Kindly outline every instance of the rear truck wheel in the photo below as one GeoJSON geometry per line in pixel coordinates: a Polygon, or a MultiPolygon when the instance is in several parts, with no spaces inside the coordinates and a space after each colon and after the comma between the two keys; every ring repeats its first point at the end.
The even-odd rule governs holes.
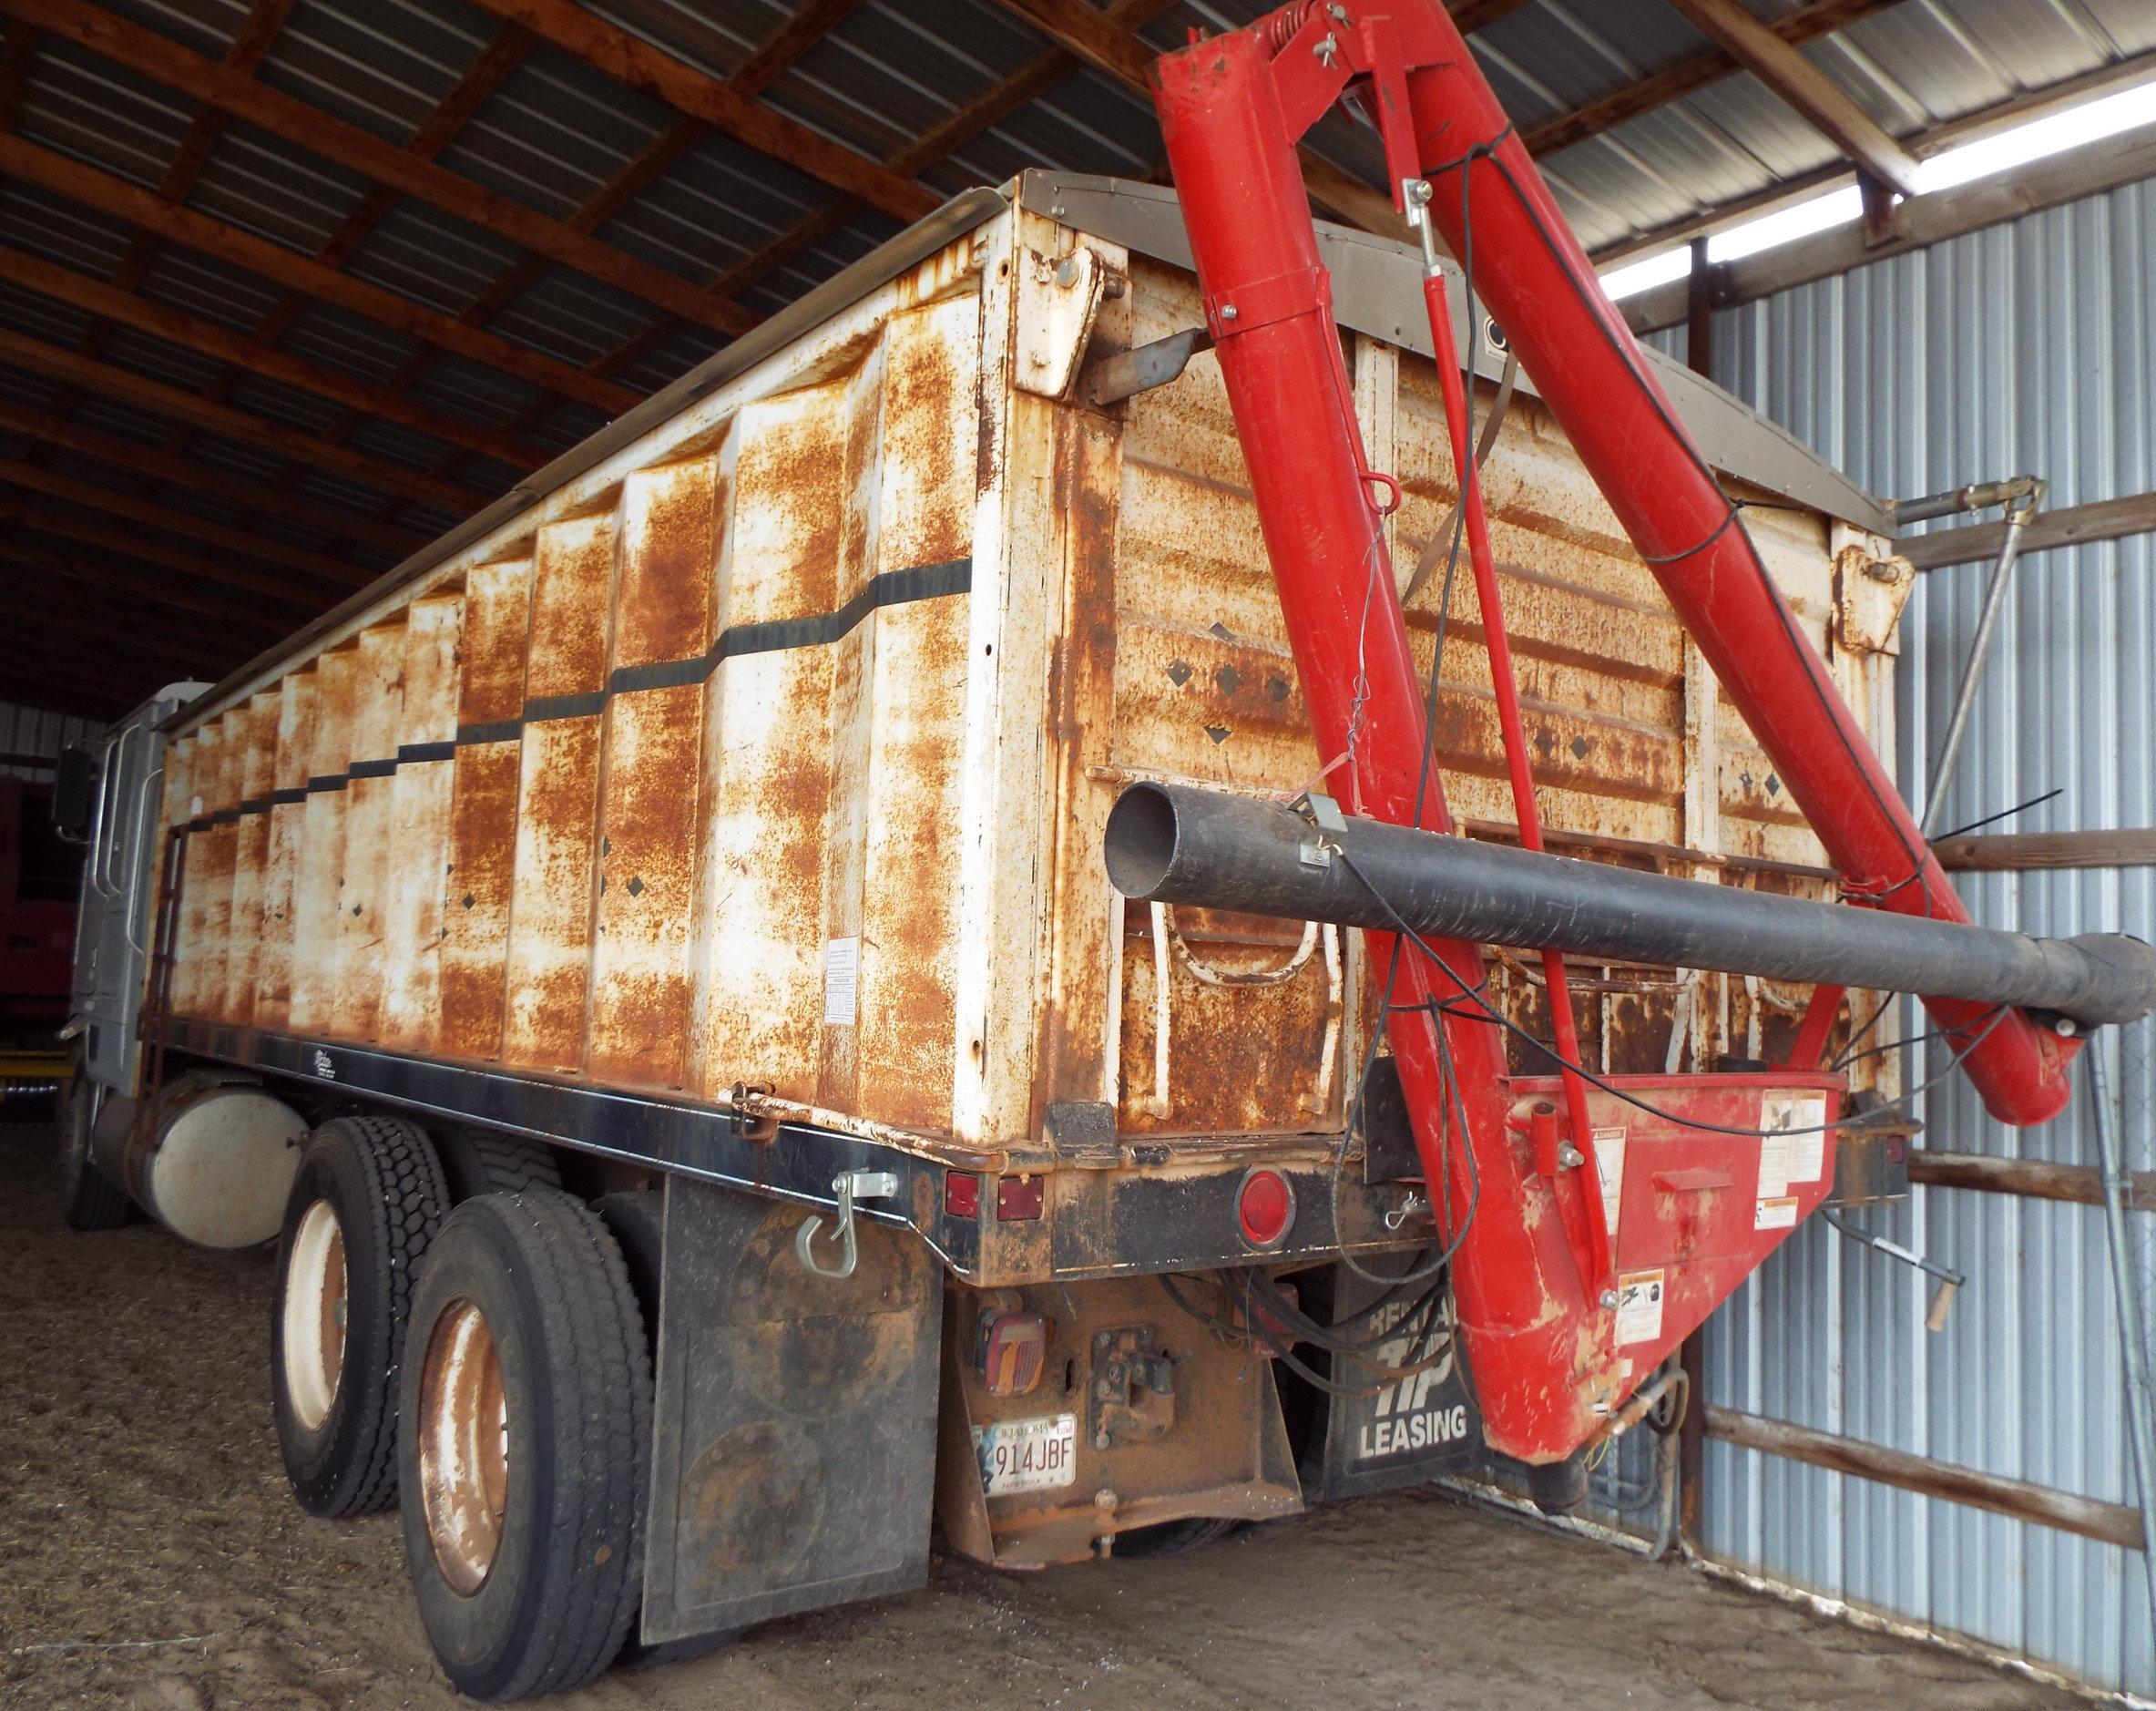
{"type": "Polygon", "coordinates": [[[405,1119],[350,1115],[325,1123],[310,1138],[287,1204],[281,1241],[272,1334],[273,1408],[283,1460],[296,1499],[313,1516],[342,1519],[385,1508],[395,1501],[398,1385],[404,1329],[421,1263],[451,1204],[440,1164],[424,1132],[405,1119]]]}
{"type": "Polygon", "coordinates": [[[593,1209],[559,1192],[537,1189],[516,1195],[486,1194],[461,1204],[444,1224],[429,1255],[410,1321],[402,1387],[401,1504],[407,1567],[424,1624],[440,1665],[459,1692],[486,1702],[513,1700],[573,1688],[598,1675],[617,1655],[640,1607],[644,1514],[651,1439],[652,1376],[644,1326],[618,1244],[593,1209]]]}
{"type": "Polygon", "coordinates": [[[548,1149],[539,1142],[480,1127],[436,1127],[432,1136],[455,1204],[488,1193],[516,1194],[535,1188],[559,1190],[562,1185],[557,1167],[548,1149]]]}
{"type": "Polygon", "coordinates": [[[97,1164],[91,1152],[91,1132],[97,1091],[77,1061],[61,1102],[59,1129],[60,1142],[60,1195],[63,1221],[72,1229],[84,1233],[115,1229],[127,1224],[133,1214],[133,1204],[124,1191],[110,1182],[97,1164]]]}

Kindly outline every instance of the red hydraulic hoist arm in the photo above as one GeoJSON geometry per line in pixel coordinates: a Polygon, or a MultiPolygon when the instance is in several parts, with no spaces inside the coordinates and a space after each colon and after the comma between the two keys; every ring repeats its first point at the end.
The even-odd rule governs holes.
{"type": "MultiPolygon", "coordinates": [[[[1449,830],[1416,668],[1381,529],[1398,487],[1366,462],[1293,145],[1344,95],[1359,101],[1384,139],[1396,208],[1470,261],[1472,282],[1843,875],[1852,901],[1962,922],[1961,905],[1753,548],[1741,518],[1663,395],[1455,27],[1434,0],[1301,1],[1233,34],[1200,41],[1158,63],[1155,93],[1193,257],[1322,761],[1354,812],[1401,824],[1449,830]]],[[[1461,995],[1484,980],[1480,948],[1446,940],[1399,959],[1388,1029],[1431,1192],[1479,1199],[1455,1260],[1455,1296],[1492,1444],[1531,1463],[1560,1459],[1596,1433],[1640,1374],[1617,1351],[1617,1241],[1593,1183],[1594,1138],[1579,1078],[1563,1077],[1566,1129],[1588,1170],[1538,1170],[1555,1113],[1521,1122],[1498,1029],[1461,995]]],[[[2040,1122],[2062,1108],[2073,1050],[2019,1012],[1933,1001],[1987,1106],[2005,1122],[2040,1122]]],[[[1470,477],[1461,490],[1523,842],[1539,839],[1479,496],[1470,477]]],[[[1466,409],[1428,236],[1434,332],[1458,466],[1466,463],[1466,409]]],[[[1558,1054],[1577,1060],[1560,958],[1547,959],[1558,1054]]],[[[1387,968],[1395,942],[1371,934],[1371,967],[1387,968]]]]}

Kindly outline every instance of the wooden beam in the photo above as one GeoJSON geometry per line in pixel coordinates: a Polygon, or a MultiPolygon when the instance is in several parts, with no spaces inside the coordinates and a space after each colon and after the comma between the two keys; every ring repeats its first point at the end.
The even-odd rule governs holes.
{"type": "Polygon", "coordinates": [[[135,602],[150,601],[222,626],[230,632],[272,641],[290,634],[306,620],[298,614],[284,620],[259,598],[218,594],[190,581],[180,581],[150,570],[133,570],[102,559],[60,551],[15,535],[0,542],[0,564],[48,578],[59,578],[135,602]]]}
{"type": "Polygon", "coordinates": [[[793,13],[764,38],[743,63],[726,77],[726,85],[738,95],[753,100],[859,6],[860,0],[804,0],[793,13]]]}
{"type": "MultiPolygon", "coordinates": [[[[1911,1148],[1906,1154],[1911,1183],[2095,1206],[2105,1204],[2101,1176],[2097,1167],[1911,1148]]],[[[2133,1210],[2156,1213],[2156,1172],[2131,1172],[2127,1204],[2133,1210]]]]}
{"type": "Polygon", "coordinates": [[[40,412],[0,398],[0,428],[141,473],[157,480],[252,507],[404,556],[426,544],[429,537],[418,531],[381,524],[291,491],[235,476],[221,468],[93,428],[50,412],[40,412]]]}
{"type": "MultiPolygon", "coordinates": [[[[1737,59],[1715,46],[1609,93],[1573,111],[1524,131],[1522,140],[1530,153],[1538,156],[1551,153],[1671,103],[1742,70],[1737,59]]],[[[1815,0],[1766,26],[1784,44],[1793,47],[1845,27],[1859,19],[1899,4],[1901,0],[1815,0]]]]}
{"type": "Polygon", "coordinates": [[[269,631],[260,625],[242,626],[190,613],[163,599],[139,594],[118,602],[73,572],[64,562],[33,563],[13,545],[0,542],[0,609],[52,610],[87,620],[93,626],[110,624],[118,632],[169,636],[227,657],[242,657],[279,639],[281,632],[269,631]]]}
{"type": "Polygon", "coordinates": [[[1925,1495],[2045,1525],[2134,1552],[2143,1549],[2140,1513],[2130,1506],[2079,1495],[1782,1421],[1710,1405],[1706,1409],[1707,1436],[1745,1449],[1755,1450],[1925,1495]]]}
{"type": "MultiPolygon", "coordinates": [[[[2040,513],[2025,529],[2019,551],[2023,558],[2038,552],[2156,532],[2156,493],[2143,493],[2040,513]]],[[[1936,531],[1897,542],[1896,553],[1923,571],[1967,563],[1996,561],[2004,539],[2005,524],[1992,523],[1936,531]]]]}
{"type": "Polygon", "coordinates": [[[460,513],[478,508],[490,496],[417,470],[388,463],[240,409],[5,329],[0,329],[0,358],[190,425],[284,454],[298,456],[385,492],[427,500],[460,513]]]}
{"type": "Polygon", "coordinates": [[[199,353],[213,356],[233,366],[332,400],[358,411],[501,461],[518,469],[537,468],[552,455],[504,433],[401,397],[389,389],[293,355],[275,346],[151,301],[117,286],[0,244],[0,279],[77,305],[199,353]]]}
{"type": "Polygon", "coordinates": [[[753,323],[715,302],[695,283],[563,224],[558,220],[205,56],[198,55],[172,39],[78,0],[0,0],[0,9],[130,69],[196,97],[321,157],[583,272],[588,277],[715,330],[737,333],[753,323]]]}
{"type": "Polygon", "coordinates": [[[1989,835],[1967,834],[1938,840],[1933,847],[1942,866],[1951,872],[2008,872],[2156,866],[2156,828],[2131,827],[2045,833],[1989,835]]]}
{"type": "Polygon", "coordinates": [[[938,195],[894,174],[879,163],[744,96],[723,82],[567,0],[475,0],[484,10],[516,22],[567,54],[631,88],[706,123],[764,154],[907,222],[920,218],[940,203],[938,195]]]}
{"type": "Polygon", "coordinates": [[[175,639],[168,640],[137,635],[130,631],[92,625],[86,618],[71,621],[56,612],[46,610],[9,616],[9,640],[39,660],[68,661],[108,670],[118,661],[167,669],[175,676],[194,675],[208,663],[210,649],[175,639]]]}
{"type": "MultiPolygon", "coordinates": [[[[1143,97],[1149,113],[1153,109],[1148,73],[1160,52],[1143,40],[1131,26],[1118,23],[1087,0],[996,0],[1002,8],[1023,20],[1057,45],[1143,97]]],[[[1305,186],[1312,197],[1329,210],[1369,230],[1392,237],[1405,237],[1408,231],[1394,210],[1389,198],[1323,159],[1306,145],[1298,145],[1305,186]]]]}
{"type": "MultiPolygon", "coordinates": [[[[979,94],[922,136],[886,157],[884,164],[892,170],[911,179],[948,158],[1078,67],[1082,62],[1059,48],[1050,48],[979,94]]],[[[806,216],[712,278],[711,289],[728,296],[737,296],[840,230],[862,211],[862,203],[842,197],[806,216]]],[[[593,364],[592,373],[611,375],[637,360],[678,328],[679,323],[663,320],[630,337],[593,364]]],[[[1170,9],[1176,0],[1110,0],[1106,15],[1125,28],[1139,28],[1170,9]]]]}
{"type": "MultiPolygon", "coordinates": [[[[17,459],[0,458],[0,483],[12,483],[30,491],[126,519],[292,571],[307,582],[332,590],[350,591],[372,579],[364,571],[229,527],[61,476],[17,459]]],[[[305,591],[288,590],[292,598],[304,599],[305,591]]]]}
{"type": "Polygon", "coordinates": [[[152,193],[84,163],[33,145],[17,136],[0,134],[0,174],[14,176],[306,294],[539,386],[616,415],[639,401],[640,394],[491,333],[487,333],[193,210],[165,203],[152,193]]]}
{"type": "Polygon", "coordinates": [[[260,610],[265,601],[277,613],[288,613],[287,633],[342,598],[349,590],[295,584],[291,578],[222,555],[214,555],[89,517],[54,509],[29,495],[0,496],[0,515],[16,527],[97,549],[107,558],[160,567],[189,578],[198,590],[245,592],[250,608],[260,610]]]}
{"type": "Polygon", "coordinates": [[[1918,164],[1915,157],[1875,121],[1834,80],[1737,0],[1667,0],[1670,5],[1875,179],[1909,198],[1918,194],[1918,164]]]}

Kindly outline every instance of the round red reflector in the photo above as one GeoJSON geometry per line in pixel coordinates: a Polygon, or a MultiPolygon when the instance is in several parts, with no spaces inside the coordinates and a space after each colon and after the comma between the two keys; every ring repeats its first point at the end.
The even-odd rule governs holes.
{"type": "Polygon", "coordinates": [[[1245,1174],[1238,1194],[1237,1208],[1239,1224],[1245,1241],[1255,1247],[1271,1248],[1282,1241],[1292,1226],[1295,1211],[1293,1187],[1283,1174],[1270,1168],[1254,1168],[1245,1174]]]}

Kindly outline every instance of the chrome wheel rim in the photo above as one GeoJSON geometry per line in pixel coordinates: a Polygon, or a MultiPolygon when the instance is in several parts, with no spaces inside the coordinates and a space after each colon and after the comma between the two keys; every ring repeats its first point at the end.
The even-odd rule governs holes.
{"type": "Polygon", "coordinates": [[[490,1327],[476,1304],[460,1297],[443,1310],[429,1338],[421,1378],[418,1455],[422,1505],[428,1538],[438,1568],[453,1592],[470,1597],[485,1583],[499,1551],[506,1504],[508,1458],[506,1404],[501,1367],[490,1327]]]}
{"type": "Polygon", "coordinates": [[[348,1289],[344,1243],[336,1214],[326,1200],[316,1200],[307,1208],[293,1240],[282,1311],[281,1358],[286,1396],[300,1424],[309,1431],[318,1430],[328,1419],[340,1385],[346,1339],[348,1289]]]}

